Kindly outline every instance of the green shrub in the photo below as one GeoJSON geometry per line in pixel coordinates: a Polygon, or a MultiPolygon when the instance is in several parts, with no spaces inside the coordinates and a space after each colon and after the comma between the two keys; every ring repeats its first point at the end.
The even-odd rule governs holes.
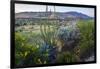
{"type": "Polygon", "coordinates": [[[21,66],[26,65],[30,65],[39,63],[38,59],[40,58],[39,55],[40,55],[39,50],[39,49],[38,45],[36,45],[34,46],[28,43],[28,39],[20,33],[15,33],[15,61],[16,59],[15,63],[18,67],[20,65],[21,66]]]}
{"type": "Polygon", "coordinates": [[[94,28],[94,24],[93,20],[87,20],[89,21],[85,20],[87,21],[82,21],[82,20],[78,22],[77,27],[79,28],[80,32],[80,40],[78,46],[80,50],[80,58],[85,58],[91,55],[92,53],[93,51],[94,53],[94,31],[95,33],[94,28]]]}
{"type": "Polygon", "coordinates": [[[70,52],[61,52],[63,53],[59,53],[57,56],[57,62],[60,63],[70,63],[77,62],[77,58],[75,54],[70,52]]]}

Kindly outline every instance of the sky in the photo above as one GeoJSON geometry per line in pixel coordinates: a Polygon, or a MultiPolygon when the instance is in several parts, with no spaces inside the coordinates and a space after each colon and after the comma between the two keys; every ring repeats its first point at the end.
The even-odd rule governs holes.
{"type": "MultiPolygon", "coordinates": [[[[46,11],[46,5],[37,5],[23,4],[15,4],[15,13],[24,12],[37,12],[46,11]]],[[[55,6],[56,13],[57,12],[65,12],[74,11],[85,14],[89,16],[94,17],[94,8],[88,8],[78,7],[74,7],[60,6],[55,6]]],[[[49,12],[50,10],[53,11],[54,11],[54,6],[50,6],[49,4],[48,8],[49,12]]]]}

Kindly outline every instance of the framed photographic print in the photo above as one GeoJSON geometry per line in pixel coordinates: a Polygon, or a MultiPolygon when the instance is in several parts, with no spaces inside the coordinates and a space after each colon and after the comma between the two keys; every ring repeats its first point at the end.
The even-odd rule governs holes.
{"type": "Polygon", "coordinates": [[[36,67],[47,66],[64,65],[83,64],[92,63],[96,63],[96,6],[92,5],[83,5],[71,4],[53,3],[40,2],[24,1],[11,1],[11,68],[17,68],[36,67]]]}

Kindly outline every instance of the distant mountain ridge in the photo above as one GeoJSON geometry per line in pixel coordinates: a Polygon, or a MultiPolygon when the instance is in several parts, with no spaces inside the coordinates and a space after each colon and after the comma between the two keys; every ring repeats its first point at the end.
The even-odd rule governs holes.
{"type": "MultiPolygon", "coordinates": [[[[36,18],[45,17],[49,16],[53,14],[53,12],[22,12],[18,13],[15,13],[15,18],[36,18]]],[[[71,17],[74,18],[72,17],[76,18],[87,19],[94,18],[92,17],[91,17],[85,14],[73,11],[69,11],[71,12],[55,12],[55,15],[60,18],[63,19],[70,17],[71,17]]]]}

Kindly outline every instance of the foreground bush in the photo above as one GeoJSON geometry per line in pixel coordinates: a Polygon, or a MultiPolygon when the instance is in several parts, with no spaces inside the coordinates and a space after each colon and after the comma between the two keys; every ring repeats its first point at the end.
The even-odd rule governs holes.
{"type": "Polygon", "coordinates": [[[57,58],[56,62],[59,63],[71,63],[78,62],[77,56],[73,53],[71,52],[61,52],[63,53],[59,53],[57,56],[57,58]]]}
{"type": "Polygon", "coordinates": [[[80,40],[78,45],[79,51],[80,49],[79,55],[80,53],[80,58],[83,60],[88,57],[92,55],[93,55],[94,51],[94,32],[95,34],[94,28],[94,24],[93,20],[84,21],[86,20],[82,21],[79,21],[77,25],[80,31],[80,40]]]}

